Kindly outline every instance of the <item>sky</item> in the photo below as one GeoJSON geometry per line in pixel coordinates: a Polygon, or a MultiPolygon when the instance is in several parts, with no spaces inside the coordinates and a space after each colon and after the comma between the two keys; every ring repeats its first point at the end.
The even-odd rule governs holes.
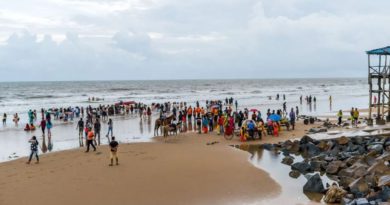
{"type": "Polygon", "coordinates": [[[259,78],[288,78],[367,77],[367,57],[364,51],[389,45],[390,31],[388,24],[390,20],[390,1],[386,0],[297,0],[33,0],[15,0],[11,1],[0,1],[0,81],[49,81],[74,80],[200,79],[259,78]]]}

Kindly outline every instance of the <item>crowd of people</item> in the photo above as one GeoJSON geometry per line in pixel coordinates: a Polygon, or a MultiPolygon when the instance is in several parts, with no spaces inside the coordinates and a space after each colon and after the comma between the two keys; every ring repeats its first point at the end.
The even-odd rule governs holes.
{"type": "MultiPolygon", "coordinates": [[[[41,109],[41,119],[40,123],[36,123],[38,120],[38,115],[36,110],[28,110],[28,122],[25,128],[26,131],[34,131],[36,126],[40,128],[43,136],[51,137],[52,121],[65,122],[72,122],[77,119],[76,131],[78,131],[79,147],[87,146],[85,152],[89,152],[91,146],[95,152],[97,147],[102,144],[101,134],[102,132],[102,123],[107,124],[107,129],[104,133],[109,145],[115,140],[113,116],[139,116],[140,120],[147,120],[150,124],[153,112],[159,116],[156,118],[162,121],[164,126],[173,127],[183,132],[189,130],[193,130],[200,134],[206,134],[211,132],[215,132],[219,135],[230,136],[239,136],[241,141],[260,139],[265,136],[278,136],[282,130],[294,130],[296,122],[300,113],[298,106],[287,107],[285,94],[281,95],[277,94],[275,100],[283,99],[279,109],[272,110],[268,108],[264,115],[260,110],[247,108],[239,109],[238,102],[232,97],[219,100],[206,100],[202,102],[197,101],[192,103],[182,102],[170,102],[145,104],[133,102],[120,102],[115,104],[81,107],[78,106],[74,107],[41,109]]],[[[306,97],[300,96],[300,105],[304,99],[307,104],[316,103],[316,97],[311,95],[306,97]]],[[[357,108],[351,110],[351,118],[354,119],[353,124],[356,125],[359,114],[357,108]]],[[[36,139],[32,138],[30,142],[32,143],[32,152],[29,162],[33,155],[38,155],[34,148],[38,145],[36,139]]],[[[13,120],[16,126],[19,121],[19,115],[15,112],[13,120]]],[[[339,124],[341,124],[342,118],[342,111],[338,112],[339,124]]],[[[4,112],[3,119],[3,124],[7,123],[7,116],[4,112]]],[[[115,153],[112,153],[112,160],[117,157],[115,153]]],[[[114,148],[117,142],[112,144],[114,148]]],[[[330,104],[332,100],[329,96],[330,104]]]]}
{"type": "MultiPolygon", "coordinates": [[[[217,135],[234,136],[238,132],[242,141],[259,138],[260,139],[266,135],[278,136],[282,126],[285,126],[288,131],[290,128],[295,129],[295,122],[299,113],[298,106],[287,111],[287,103],[284,102],[281,109],[275,110],[268,109],[264,119],[260,110],[254,109],[249,110],[248,108],[241,110],[238,109],[238,101],[231,98],[226,98],[225,101],[221,100],[206,100],[204,107],[197,101],[194,106],[181,103],[173,104],[172,109],[169,103],[165,103],[165,109],[159,109],[160,113],[160,119],[163,121],[169,118],[170,122],[166,122],[166,126],[186,131],[188,125],[192,130],[192,125],[194,126],[194,130],[199,134],[212,132],[216,131],[217,135]],[[170,117],[166,116],[170,114],[170,117]]],[[[275,98],[278,99],[279,95],[275,98]]]]}

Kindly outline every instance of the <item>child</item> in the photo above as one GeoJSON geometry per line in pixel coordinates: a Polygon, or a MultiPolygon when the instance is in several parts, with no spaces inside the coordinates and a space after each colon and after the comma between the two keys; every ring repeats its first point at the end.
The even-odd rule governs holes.
{"type": "Polygon", "coordinates": [[[37,141],[36,136],[34,136],[28,141],[32,144],[30,145],[31,153],[32,154],[30,154],[28,162],[25,163],[30,164],[30,163],[32,159],[33,155],[35,155],[37,161],[36,164],[40,163],[39,162],[38,152],[38,148],[39,142],[37,141]]]}

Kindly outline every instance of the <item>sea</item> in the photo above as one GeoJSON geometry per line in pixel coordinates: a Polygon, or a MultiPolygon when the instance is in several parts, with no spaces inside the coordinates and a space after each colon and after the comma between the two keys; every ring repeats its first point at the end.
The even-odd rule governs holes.
{"type": "MultiPolygon", "coordinates": [[[[310,78],[306,79],[255,79],[195,80],[123,81],[77,81],[55,82],[0,82],[0,115],[7,113],[8,117],[6,126],[0,125],[0,161],[12,160],[27,155],[29,151],[28,140],[32,135],[41,136],[40,131],[30,132],[22,131],[28,120],[27,113],[30,109],[37,110],[39,116],[41,107],[47,109],[51,108],[83,106],[94,106],[111,104],[123,101],[135,101],[147,104],[169,102],[186,102],[190,105],[194,105],[198,100],[204,106],[206,100],[223,100],[231,97],[238,101],[238,109],[259,109],[264,115],[267,109],[280,109],[285,101],[289,109],[298,107],[301,114],[315,116],[334,117],[339,109],[348,111],[353,107],[368,108],[368,83],[366,78],[357,78],[317,79],[310,78]],[[317,99],[316,104],[309,105],[304,102],[300,104],[299,96],[311,96],[317,99]],[[16,112],[20,115],[20,122],[17,128],[12,121],[13,116],[16,112]],[[87,99],[92,97],[105,99],[97,102],[91,102],[87,99]],[[280,99],[276,100],[276,94],[280,94],[280,99]],[[328,101],[332,95],[332,104],[328,101]]],[[[139,119],[137,116],[116,116],[114,120],[114,133],[121,142],[129,143],[150,141],[153,136],[153,119],[150,123],[139,119]]],[[[54,122],[53,133],[53,151],[78,148],[78,134],[76,130],[76,122],[54,122]]],[[[102,127],[104,133],[106,124],[102,127]]],[[[103,142],[107,141],[103,135],[103,142]]],[[[153,117],[157,117],[156,112],[153,117]]]]}

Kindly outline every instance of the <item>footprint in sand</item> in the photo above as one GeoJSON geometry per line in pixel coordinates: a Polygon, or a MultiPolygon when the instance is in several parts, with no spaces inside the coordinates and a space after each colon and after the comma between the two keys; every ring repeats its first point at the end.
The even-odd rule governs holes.
{"type": "Polygon", "coordinates": [[[12,174],[10,175],[6,176],[8,177],[13,177],[18,175],[16,174],[12,174]]]}
{"type": "Polygon", "coordinates": [[[141,159],[143,160],[154,160],[158,158],[156,157],[155,157],[149,156],[151,157],[145,157],[141,159]]]}

